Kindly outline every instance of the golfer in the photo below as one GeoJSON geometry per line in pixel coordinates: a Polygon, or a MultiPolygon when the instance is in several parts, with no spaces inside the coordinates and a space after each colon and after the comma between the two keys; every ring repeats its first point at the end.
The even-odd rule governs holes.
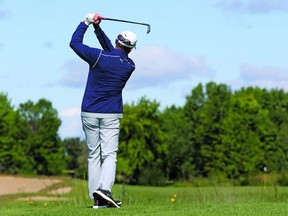
{"type": "Polygon", "coordinates": [[[113,200],[111,193],[115,179],[116,171],[116,162],[119,138],[120,124],[120,119],[122,115],[123,104],[122,99],[122,91],[135,68],[135,63],[127,56],[136,45],[137,39],[135,34],[129,31],[125,31],[119,34],[115,41],[115,49],[110,40],[102,30],[99,25],[102,17],[98,14],[88,14],[83,22],[80,23],[73,34],[70,42],[70,46],[78,56],[88,63],[89,67],[89,71],[85,90],[82,102],[81,113],[82,126],[85,134],[88,151],[88,185],[90,198],[95,200],[93,208],[98,208],[113,207],[120,208],[122,202],[113,200]],[[103,49],[90,47],[83,43],[83,37],[90,24],[93,24],[97,38],[103,49]]]}

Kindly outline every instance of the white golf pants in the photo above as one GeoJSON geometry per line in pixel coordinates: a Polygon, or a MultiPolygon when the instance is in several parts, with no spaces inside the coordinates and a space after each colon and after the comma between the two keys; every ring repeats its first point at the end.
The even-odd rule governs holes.
{"type": "Polygon", "coordinates": [[[84,115],[81,115],[82,123],[84,132],[86,137],[86,141],[88,149],[88,183],[89,195],[92,200],[93,198],[93,192],[99,188],[111,191],[115,180],[118,145],[119,140],[120,122],[119,118],[97,118],[84,115]]]}

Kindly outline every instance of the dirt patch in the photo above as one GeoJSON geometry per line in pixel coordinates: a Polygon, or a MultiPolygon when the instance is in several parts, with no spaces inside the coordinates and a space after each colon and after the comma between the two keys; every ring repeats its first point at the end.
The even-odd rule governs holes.
{"type": "Polygon", "coordinates": [[[59,201],[68,200],[68,198],[66,197],[56,197],[40,196],[32,196],[30,197],[20,198],[16,200],[24,201],[28,201],[30,202],[37,201],[59,201]]]}
{"type": "Polygon", "coordinates": [[[73,190],[72,189],[71,187],[64,187],[66,188],[61,188],[54,190],[49,191],[48,194],[53,195],[61,195],[69,193],[73,190]]]}
{"type": "Polygon", "coordinates": [[[0,195],[10,194],[21,193],[34,193],[38,192],[43,189],[54,184],[61,182],[62,181],[58,179],[44,178],[39,178],[41,177],[35,178],[16,177],[12,176],[0,176],[0,195]]]}
{"type": "MultiPolygon", "coordinates": [[[[30,178],[11,176],[0,176],[0,195],[23,193],[36,193],[50,186],[58,183],[62,181],[60,179],[44,178],[45,177],[30,178]]],[[[31,196],[19,198],[18,200],[25,200],[33,202],[33,201],[40,200],[48,201],[57,200],[67,200],[67,198],[61,196],[65,194],[69,193],[72,191],[72,187],[64,187],[62,188],[54,189],[47,192],[47,196],[31,196]]]]}

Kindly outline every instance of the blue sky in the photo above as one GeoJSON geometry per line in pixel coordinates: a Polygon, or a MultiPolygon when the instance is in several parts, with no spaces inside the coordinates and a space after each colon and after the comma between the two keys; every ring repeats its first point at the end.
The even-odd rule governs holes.
{"type": "MultiPolygon", "coordinates": [[[[149,23],[152,31],[147,35],[145,26],[107,21],[101,21],[101,27],[113,41],[116,35],[124,30],[130,30],[136,33],[138,37],[137,49],[132,52],[130,56],[136,63],[136,70],[127,84],[123,94],[125,103],[137,102],[143,96],[149,99],[158,101],[162,108],[173,105],[183,106],[185,102],[185,98],[197,84],[211,81],[227,84],[233,89],[250,86],[256,86],[269,89],[274,88],[288,90],[288,47],[287,43],[288,33],[288,0],[212,0],[206,1],[192,0],[144,1],[74,0],[70,1],[48,0],[0,0],[0,24],[1,28],[0,37],[0,92],[6,93],[15,107],[30,100],[37,102],[41,97],[49,100],[58,111],[62,124],[59,133],[62,138],[83,136],[80,119],[80,107],[84,90],[88,67],[69,47],[69,42],[76,27],[88,13],[98,12],[101,16],[149,23]]],[[[87,45],[98,47],[92,28],[87,31],[84,41],[87,45]]]]}

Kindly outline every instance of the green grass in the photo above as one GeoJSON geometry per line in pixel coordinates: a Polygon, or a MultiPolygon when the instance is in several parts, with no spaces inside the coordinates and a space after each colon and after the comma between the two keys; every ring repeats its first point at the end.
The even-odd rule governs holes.
{"type": "Polygon", "coordinates": [[[241,215],[245,216],[288,215],[288,188],[275,186],[265,187],[235,187],[231,186],[223,187],[218,186],[212,187],[157,187],[129,186],[115,185],[113,189],[113,194],[115,198],[122,200],[124,206],[120,209],[111,208],[107,209],[95,209],[89,208],[93,202],[88,198],[87,185],[85,181],[66,179],[63,183],[55,184],[36,194],[29,194],[24,191],[21,194],[0,196],[0,215],[10,216],[17,215],[44,215],[51,216],[59,215],[63,216],[114,215],[126,216],[131,215],[156,216],[160,215],[171,216],[193,215],[202,216],[222,216],[241,215]],[[59,187],[66,187],[70,185],[73,189],[71,193],[65,195],[61,194],[55,195],[59,199],[55,201],[42,201],[32,200],[22,201],[16,200],[20,197],[46,196],[49,190],[59,187]],[[62,198],[69,199],[63,201],[62,198]]]}

